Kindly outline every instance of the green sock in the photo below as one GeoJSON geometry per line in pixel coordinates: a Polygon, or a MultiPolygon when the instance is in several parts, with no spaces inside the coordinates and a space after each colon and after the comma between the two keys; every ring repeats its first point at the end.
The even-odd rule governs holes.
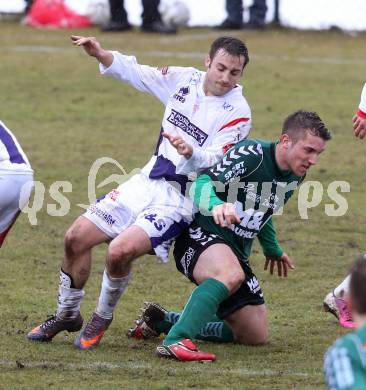
{"type": "Polygon", "coordinates": [[[215,279],[210,278],[194,289],[178,321],[171,329],[163,342],[164,345],[169,345],[177,342],[183,339],[193,339],[199,334],[201,329],[211,320],[216,313],[219,305],[222,301],[229,297],[229,291],[223,283],[215,279]]]}
{"type": "Polygon", "coordinates": [[[195,339],[206,341],[225,343],[232,342],[234,341],[234,336],[232,331],[229,325],[223,320],[219,321],[207,323],[195,337],[195,339]]]}
{"type": "MultiPolygon", "coordinates": [[[[210,321],[206,324],[194,338],[199,340],[224,343],[228,342],[232,342],[234,339],[232,331],[228,324],[224,320],[220,320],[215,314],[210,321]]],[[[181,315],[180,313],[169,311],[166,315],[164,320],[156,323],[155,326],[155,330],[159,333],[168,334],[173,325],[178,322],[181,315]]]]}

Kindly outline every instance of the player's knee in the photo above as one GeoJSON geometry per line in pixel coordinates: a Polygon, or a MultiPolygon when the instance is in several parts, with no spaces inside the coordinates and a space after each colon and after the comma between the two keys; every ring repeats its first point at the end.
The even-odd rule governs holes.
{"type": "Polygon", "coordinates": [[[269,337],[268,330],[269,329],[256,329],[258,330],[254,333],[250,334],[247,332],[240,333],[242,332],[237,332],[235,335],[235,341],[240,344],[245,345],[250,345],[255,346],[266,345],[268,342],[269,337]]]}
{"type": "Polygon", "coordinates": [[[65,235],[64,241],[65,247],[65,252],[67,257],[71,258],[80,254],[85,250],[85,246],[83,243],[83,238],[79,233],[77,227],[73,226],[71,226],[68,230],[65,235]]]}
{"type": "Polygon", "coordinates": [[[128,244],[120,245],[113,245],[113,241],[109,246],[108,251],[108,263],[112,266],[115,264],[128,263],[133,260],[136,256],[136,251],[134,247],[134,246],[128,244]]]}

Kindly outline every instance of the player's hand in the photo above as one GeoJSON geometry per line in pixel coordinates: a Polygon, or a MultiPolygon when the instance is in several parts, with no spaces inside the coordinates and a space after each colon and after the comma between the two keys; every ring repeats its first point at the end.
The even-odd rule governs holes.
{"type": "Polygon", "coordinates": [[[273,276],[275,264],[277,267],[277,272],[279,277],[287,277],[288,273],[288,269],[294,269],[295,267],[293,262],[285,252],[280,257],[278,256],[266,256],[266,262],[265,260],[264,270],[268,270],[268,264],[270,267],[270,274],[273,276]]]}
{"type": "Polygon", "coordinates": [[[78,46],[82,46],[86,53],[91,56],[95,58],[106,67],[108,67],[112,64],[114,59],[113,54],[109,51],[102,48],[100,44],[95,37],[86,37],[73,35],[70,37],[74,45],[78,46]]]}
{"type": "Polygon", "coordinates": [[[169,140],[170,144],[175,148],[180,155],[182,155],[187,159],[191,158],[191,157],[193,153],[193,147],[188,143],[181,137],[179,136],[175,136],[165,132],[161,133],[165,138],[169,140]]]}
{"type": "Polygon", "coordinates": [[[222,227],[228,227],[229,225],[236,224],[240,223],[240,219],[236,212],[234,204],[230,203],[223,203],[225,204],[218,205],[214,207],[212,211],[212,215],[216,224],[220,225],[222,227]]]}
{"type": "Polygon", "coordinates": [[[86,37],[73,35],[72,34],[71,39],[74,45],[78,46],[82,46],[87,54],[94,57],[97,57],[100,53],[102,49],[101,45],[99,43],[96,38],[92,37],[86,37]]]}
{"type": "Polygon", "coordinates": [[[356,114],[353,118],[353,127],[356,138],[357,137],[361,139],[363,139],[366,135],[366,119],[365,119],[361,117],[356,114]]]}

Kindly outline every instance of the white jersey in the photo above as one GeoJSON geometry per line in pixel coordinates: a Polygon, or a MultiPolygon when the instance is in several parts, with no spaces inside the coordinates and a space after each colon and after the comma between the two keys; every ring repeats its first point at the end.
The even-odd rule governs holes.
{"type": "Polygon", "coordinates": [[[242,87],[238,85],[226,94],[222,96],[206,96],[203,90],[203,84],[206,73],[190,67],[166,67],[160,69],[138,64],[135,57],[123,55],[117,52],[112,52],[114,57],[113,63],[107,68],[100,64],[100,70],[102,74],[109,75],[134,87],[140,91],[148,93],[158,98],[166,106],[159,138],[154,155],[142,170],[144,174],[152,179],[161,179],[180,184],[180,190],[184,193],[189,173],[198,172],[215,164],[231,146],[240,140],[247,137],[251,126],[251,112],[247,102],[242,94],[242,87]],[[187,159],[179,154],[169,141],[162,136],[163,131],[173,135],[179,135],[187,142],[193,146],[193,154],[191,158],[187,159]]]}
{"type": "Polygon", "coordinates": [[[365,84],[362,91],[361,96],[361,100],[359,106],[359,110],[362,111],[363,114],[366,114],[366,82],[365,84]]]}
{"type": "Polygon", "coordinates": [[[33,171],[27,158],[20,145],[14,135],[5,125],[1,120],[0,123],[0,174],[22,174],[33,171]]]}

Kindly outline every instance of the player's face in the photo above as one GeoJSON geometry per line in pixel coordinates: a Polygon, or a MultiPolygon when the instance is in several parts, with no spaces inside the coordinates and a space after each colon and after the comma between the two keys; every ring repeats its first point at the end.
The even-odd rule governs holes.
{"type": "Polygon", "coordinates": [[[238,82],[243,72],[244,61],[244,56],[233,56],[229,54],[223,49],[219,49],[213,58],[214,59],[206,58],[205,63],[207,71],[204,83],[204,91],[207,96],[222,96],[231,90],[238,82]]]}
{"type": "Polygon", "coordinates": [[[323,151],[325,149],[326,141],[319,137],[307,132],[305,138],[301,139],[296,142],[292,141],[286,134],[287,139],[284,140],[287,144],[286,150],[285,161],[287,165],[287,169],[291,170],[296,176],[303,176],[307,172],[309,168],[317,163],[319,156],[323,151]]]}

